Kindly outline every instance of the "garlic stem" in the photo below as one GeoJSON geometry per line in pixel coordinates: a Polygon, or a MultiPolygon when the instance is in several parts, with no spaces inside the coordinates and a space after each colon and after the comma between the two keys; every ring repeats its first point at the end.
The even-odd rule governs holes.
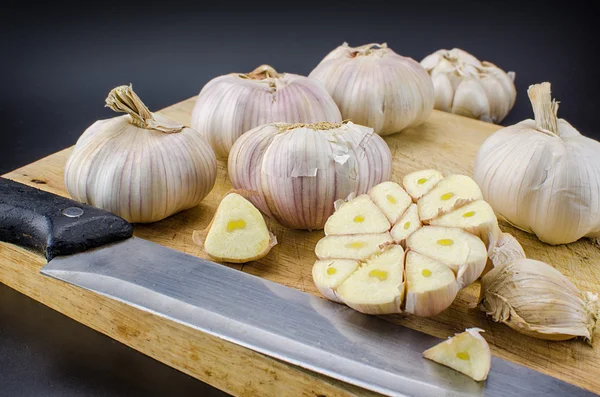
{"type": "Polygon", "coordinates": [[[129,86],[125,85],[119,86],[111,90],[106,100],[106,106],[116,112],[123,112],[130,115],[132,124],[145,129],[152,129],[167,133],[178,133],[185,127],[179,124],[169,123],[169,125],[157,121],[149,110],[133,90],[131,83],[129,86]]]}
{"type": "Polygon", "coordinates": [[[532,85],[528,88],[528,95],[532,104],[537,128],[543,132],[548,133],[548,132],[555,136],[559,136],[557,124],[557,119],[558,103],[551,96],[551,86],[549,82],[544,82],[544,83],[532,85]]]}
{"type": "Polygon", "coordinates": [[[354,56],[361,55],[370,55],[372,52],[383,49],[387,49],[387,43],[377,44],[379,43],[372,43],[364,45],[357,47],[353,53],[354,56]]]}
{"type": "Polygon", "coordinates": [[[256,80],[262,80],[270,78],[277,78],[282,77],[274,68],[267,64],[263,64],[255,69],[255,70],[245,75],[240,76],[246,78],[256,80]]]}

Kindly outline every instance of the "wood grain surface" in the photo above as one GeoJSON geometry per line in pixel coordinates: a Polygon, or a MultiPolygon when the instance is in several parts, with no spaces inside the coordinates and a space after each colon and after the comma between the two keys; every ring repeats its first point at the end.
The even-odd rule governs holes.
{"type": "MultiPolygon", "coordinates": [[[[44,263],[43,259],[19,248],[0,242],[0,281],[62,313],[148,355],[229,393],[239,396],[291,395],[298,396],[329,396],[372,395],[366,391],[284,363],[107,298],[40,275],[39,271],[44,263]]],[[[477,309],[470,308],[479,295],[480,284],[477,282],[460,292],[452,306],[440,315],[430,318],[402,315],[384,316],[388,320],[444,339],[469,327],[480,327],[486,331],[483,335],[490,345],[494,355],[526,366],[595,392],[600,392],[600,339],[592,347],[580,340],[550,342],[527,337],[493,321],[477,309]]],[[[424,125],[385,138],[391,149],[394,159],[392,180],[400,181],[405,174],[422,168],[435,168],[441,171],[471,175],[476,151],[485,138],[501,127],[449,114],[435,111],[424,125]]],[[[265,258],[243,265],[227,265],[242,271],[313,294],[318,295],[311,276],[311,269],[315,259],[314,246],[323,235],[322,231],[310,232],[289,230],[269,220],[268,224],[279,242],[265,258]]],[[[534,237],[502,223],[502,229],[511,233],[521,242],[528,257],[552,264],[570,279],[582,291],[600,292],[600,248],[589,240],[553,247],[540,242],[534,237]]],[[[226,171],[226,163],[220,161],[216,186],[199,206],[154,224],[135,226],[135,235],[189,254],[206,257],[192,241],[192,231],[207,227],[221,198],[231,187],[226,171]]],[[[72,149],[69,148],[9,173],[5,177],[67,197],[63,179],[63,168],[72,149]]],[[[188,126],[195,97],[164,109],[160,113],[188,126]]],[[[600,336],[597,328],[595,338],[600,336]]]]}

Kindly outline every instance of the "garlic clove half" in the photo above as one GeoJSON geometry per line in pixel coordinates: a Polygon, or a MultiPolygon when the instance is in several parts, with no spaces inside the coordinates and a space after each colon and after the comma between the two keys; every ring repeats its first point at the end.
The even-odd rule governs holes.
{"type": "Polygon", "coordinates": [[[243,263],[259,259],[267,255],[273,246],[277,244],[276,238],[268,229],[261,213],[247,200],[238,193],[230,193],[222,199],[206,232],[206,238],[202,241],[202,233],[195,232],[193,238],[196,243],[202,245],[206,254],[219,261],[225,261],[235,263],[243,263]]]}
{"type": "Polygon", "coordinates": [[[334,235],[326,236],[319,241],[315,248],[315,253],[319,259],[327,259],[334,258],[364,260],[379,252],[381,246],[392,243],[393,241],[391,234],[387,233],[371,234],[339,235],[334,235]]]}
{"type": "Polygon", "coordinates": [[[408,249],[421,253],[446,265],[457,275],[461,266],[466,265],[466,269],[462,277],[462,288],[466,287],[476,280],[481,274],[487,262],[487,250],[484,243],[477,237],[461,229],[435,226],[424,226],[409,236],[406,242],[408,249]]]}
{"type": "Polygon", "coordinates": [[[418,208],[416,204],[411,204],[407,210],[393,227],[390,232],[393,238],[396,243],[403,243],[408,237],[422,226],[421,222],[418,215],[418,208]]]}
{"type": "Polygon", "coordinates": [[[419,216],[422,221],[426,222],[465,204],[471,201],[482,199],[482,194],[476,182],[467,176],[456,174],[443,179],[431,190],[418,200],[419,216]]]}
{"type": "Polygon", "coordinates": [[[343,259],[329,259],[327,260],[317,260],[313,266],[312,271],[313,280],[317,288],[322,295],[328,299],[335,302],[342,303],[335,289],[348,278],[352,274],[359,268],[359,262],[355,260],[343,259]]]}
{"type": "Polygon", "coordinates": [[[387,247],[380,253],[367,259],[363,265],[346,279],[336,290],[338,297],[348,306],[360,312],[368,314],[382,314],[401,313],[400,309],[404,296],[404,250],[399,245],[392,245],[387,247]]]}
{"type": "Polygon", "coordinates": [[[377,206],[373,202],[369,196],[365,194],[343,204],[330,216],[325,224],[324,231],[326,235],[335,234],[339,235],[348,234],[384,233],[390,229],[390,224],[386,217],[377,206]]]}
{"type": "Polygon", "coordinates": [[[405,267],[406,277],[406,292],[405,311],[416,315],[425,317],[437,315],[448,308],[454,300],[459,290],[459,285],[456,280],[455,274],[444,264],[413,251],[409,251],[406,256],[406,263],[405,267]]]}
{"type": "Polygon", "coordinates": [[[491,368],[491,352],[488,343],[480,334],[484,330],[477,328],[471,328],[434,346],[423,353],[424,357],[428,359],[451,368],[468,376],[477,381],[482,381],[486,379],[491,368]]]}
{"type": "Polygon", "coordinates": [[[192,114],[192,127],[205,137],[213,148],[217,157],[226,159],[233,144],[244,133],[263,124],[276,122],[297,123],[338,122],[342,121],[339,109],[321,82],[317,80],[289,73],[279,73],[269,65],[262,65],[248,74],[234,73],[214,78],[203,87],[197,99],[192,114]]]}
{"type": "Polygon", "coordinates": [[[385,215],[390,223],[393,224],[401,217],[412,203],[412,199],[401,186],[394,182],[388,181],[379,184],[375,186],[368,192],[371,199],[375,204],[385,215]]]}
{"type": "Polygon", "coordinates": [[[403,179],[403,186],[406,191],[412,198],[415,203],[418,200],[436,186],[444,177],[439,171],[431,169],[427,169],[425,170],[421,170],[407,174],[403,179]]]}

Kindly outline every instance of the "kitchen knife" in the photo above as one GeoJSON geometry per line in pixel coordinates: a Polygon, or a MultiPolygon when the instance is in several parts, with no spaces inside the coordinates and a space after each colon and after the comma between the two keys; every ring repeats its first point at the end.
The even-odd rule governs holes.
{"type": "Polygon", "coordinates": [[[114,214],[12,181],[0,177],[0,239],[44,254],[49,262],[42,268],[42,273],[134,306],[264,354],[367,389],[392,396],[591,396],[595,394],[554,378],[494,356],[488,381],[478,383],[450,369],[422,358],[422,351],[441,341],[437,338],[388,322],[378,317],[363,315],[346,307],[206,260],[188,255],[132,236],[133,226],[114,214]]]}

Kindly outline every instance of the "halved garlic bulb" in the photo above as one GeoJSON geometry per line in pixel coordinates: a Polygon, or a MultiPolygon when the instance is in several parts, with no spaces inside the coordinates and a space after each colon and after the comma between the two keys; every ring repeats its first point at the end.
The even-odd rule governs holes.
{"type": "Polygon", "coordinates": [[[413,59],[398,55],[384,44],[369,44],[358,47],[351,47],[344,43],[326,56],[308,76],[322,82],[338,106],[344,119],[349,119],[356,123],[371,127],[378,135],[389,135],[400,131],[405,128],[419,125],[425,121],[433,110],[434,92],[431,80],[424,69],[413,59]]]}
{"type": "Polygon", "coordinates": [[[469,53],[460,49],[455,48],[451,50],[439,50],[423,59],[420,64],[430,73],[435,89],[435,108],[444,111],[488,122],[498,123],[502,121],[513,107],[516,99],[516,89],[514,85],[515,72],[506,73],[490,62],[481,62],[469,53]]]}
{"type": "MultiPolygon", "coordinates": [[[[258,194],[248,197],[263,213],[289,228],[314,230],[322,229],[329,216],[334,212],[334,201],[345,198],[352,193],[358,195],[365,193],[373,186],[390,179],[392,161],[390,149],[382,138],[373,133],[372,129],[349,122],[339,123],[323,123],[313,124],[289,124],[275,123],[258,127],[242,135],[232,147],[228,164],[229,176],[234,188],[254,191],[258,194]]],[[[387,223],[385,216],[381,214],[382,222],[387,223]]]]}
{"type": "Polygon", "coordinates": [[[298,123],[337,122],[342,121],[340,112],[330,95],[319,81],[291,73],[279,73],[269,65],[261,65],[252,72],[245,74],[233,73],[215,78],[205,85],[198,96],[192,115],[192,128],[201,133],[210,143],[218,157],[226,159],[233,144],[243,133],[261,125],[274,122],[298,123]]]}

